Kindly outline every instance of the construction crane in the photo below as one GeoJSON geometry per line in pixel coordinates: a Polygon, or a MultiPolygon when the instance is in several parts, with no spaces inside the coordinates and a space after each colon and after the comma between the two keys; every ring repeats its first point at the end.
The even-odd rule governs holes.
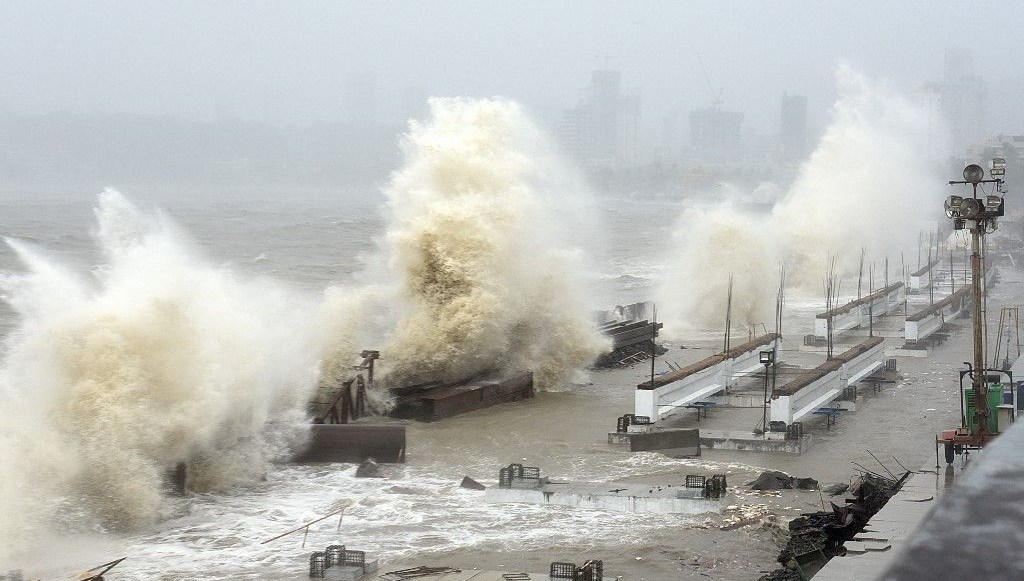
{"type": "Polygon", "coordinates": [[[712,97],[712,108],[718,110],[723,102],[722,95],[724,90],[723,86],[719,88],[716,93],[715,89],[711,81],[710,76],[699,52],[696,55],[709,89],[709,91],[712,97]]]}

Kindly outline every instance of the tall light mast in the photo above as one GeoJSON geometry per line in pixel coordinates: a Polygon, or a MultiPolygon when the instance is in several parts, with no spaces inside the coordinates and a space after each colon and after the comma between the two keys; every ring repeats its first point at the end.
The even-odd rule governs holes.
{"type": "Polygon", "coordinates": [[[944,205],[946,216],[953,220],[954,230],[969,230],[971,234],[971,260],[973,303],[973,362],[972,381],[976,430],[972,435],[978,445],[984,444],[991,436],[988,424],[989,413],[987,376],[983,343],[984,305],[982,239],[985,234],[996,229],[996,218],[1004,215],[1004,199],[1002,195],[986,195],[983,200],[978,197],[978,185],[988,183],[996,184],[995,194],[1005,194],[1005,184],[1001,177],[1005,174],[1005,158],[994,158],[989,171],[992,179],[984,179],[985,171],[980,165],[972,164],[965,167],[962,181],[950,181],[949,185],[968,184],[972,185],[972,198],[950,195],[944,205]]]}

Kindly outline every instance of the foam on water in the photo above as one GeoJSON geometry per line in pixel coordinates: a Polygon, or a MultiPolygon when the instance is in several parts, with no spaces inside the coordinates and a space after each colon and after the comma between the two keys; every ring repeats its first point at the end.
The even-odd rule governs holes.
{"type": "MultiPolygon", "coordinates": [[[[586,531],[586,542],[597,546],[630,544],[621,534],[629,529],[631,538],[640,543],[647,535],[690,526],[705,520],[706,515],[643,515],[526,504],[491,504],[482,501],[482,492],[459,488],[460,473],[439,474],[436,470],[410,466],[392,468],[397,472],[389,479],[354,478],[354,465],[326,465],[318,467],[277,467],[257,492],[245,489],[227,493],[200,495],[193,499],[190,516],[161,523],[150,532],[127,539],[123,550],[133,556],[119,568],[120,579],[155,579],[170,568],[180,579],[290,579],[302,569],[310,552],[341,541],[350,548],[370,550],[371,556],[394,562],[401,559],[422,558],[468,548],[490,551],[549,551],[564,547],[566,555],[580,553],[580,531],[586,531]],[[338,519],[331,518],[310,527],[306,548],[302,548],[302,531],[263,546],[260,542],[349,504],[337,533],[338,519]]],[[[622,477],[683,466],[697,470],[723,471],[734,466],[693,460],[672,460],[656,454],[639,454],[624,458],[618,455],[608,466],[593,464],[576,473],[559,477],[606,479],[609,469],[622,477]]],[[[485,484],[494,485],[493,479],[481,479],[485,484]]]]}
{"type": "Polygon", "coordinates": [[[77,275],[28,245],[9,239],[26,272],[3,277],[3,298],[18,315],[17,327],[9,334],[0,374],[0,399],[5,412],[0,419],[0,463],[6,472],[0,482],[0,565],[29,544],[38,546],[55,524],[74,530],[132,529],[153,523],[171,509],[163,490],[167,468],[188,461],[192,488],[210,490],[257,479],[282,442],[267,428],[269,419],[300,420],[316,374],[317,349],[306,314],[310,309],[281,288],[266,281],[242,280],[226,268],[209,265],[164,215],[142,213],[118,193],[108,190],[99,197],[95,238],[104,258],[89,278],[77,275]]]}

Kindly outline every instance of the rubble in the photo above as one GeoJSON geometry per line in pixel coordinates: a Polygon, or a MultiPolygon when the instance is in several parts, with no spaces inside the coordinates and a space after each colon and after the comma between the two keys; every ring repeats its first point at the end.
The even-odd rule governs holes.
{"type": "Polygon", "coordinates": [[[845,483],[838,483],[829,486],[822,489],[822,492],[831,496],[836,496],[844,493],[849,490],[849,485],[845,483]]]}
{"type": "Polygon", "coordinates": [[[804,478],[794,477],[779,471],[773,471],[769,470],[761,473],[750,485],[752,490],[778,490],[789,489],[814,490],[818,489],[818,482],[812,478],[804,478]]]}
{"type": "MultiPolygon", "coordinates": [[[[851,496],[846,498],[846,504],[842,506],[831,503],[831,510],[804,514],[789,522],[789,537],[777,560],[783,567],[760,577],[758,581],[776,581],[809,577],[834,556],[845,554],[844,543],[852,539],[901,487],[911,472],[907,472],[898,479],[892,479],[869,473],[859,476],[850,488],[851,496]]],[[[769,471],[761,474],[769,479],[779,480],[777,476],[784,473],[769,471]]]]}
{"type": "Polygon", "coordinates": [[[371,458],[366,460],[359,465],[355,473],[355,477],[360,478],[384,478],[385,476],[380,465],[371,458]]]}
{"type": "Polygon", "coordinates": [[[460,487],[463,488],[475,490],[485,490],[486,486],[482,484],[467,476],[465,476],[460,483],[460,487]]]}

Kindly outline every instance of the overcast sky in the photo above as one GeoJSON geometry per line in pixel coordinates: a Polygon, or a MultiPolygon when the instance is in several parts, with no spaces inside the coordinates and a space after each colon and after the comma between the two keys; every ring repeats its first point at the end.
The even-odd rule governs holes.
{"type": "Polygon", "coordinates": [[[365,2],[321,1],[92,1],[0,0],[0,113],[81,112],[167,114],[206,120],[224,113],[277,124],[300,124],[318,120],[345,120],[344,93],[353,74],[370,72],[377,77],[379,120],[399,120],[405,111],[406,94],[418,100],[427,95],[512,96],[548,120],[576,102],[592,70],[607,65],[622,71],[625,88],[641,94],[644,124],[658,123],[666,113],[708,103],[713,97],[696,55],[700,53],[715,91],[722,87],[724,107],[744,112],[751,127],[771,133],[778,123],[778,102],[783,91],[808,95],[812,123],[821,119],[833,96],[831,71],[839,60],[906,90],[942,77],[945,47],[970,48],[976,53],[978,71],[989,83],[992,128],[1024,132],[1016,107],[1024,96],[1024,75],[1019,38],[1024,20],[1024,2],[867,2],[844,0],[793,2],[697,2],[467,1],[365,2]]]}

